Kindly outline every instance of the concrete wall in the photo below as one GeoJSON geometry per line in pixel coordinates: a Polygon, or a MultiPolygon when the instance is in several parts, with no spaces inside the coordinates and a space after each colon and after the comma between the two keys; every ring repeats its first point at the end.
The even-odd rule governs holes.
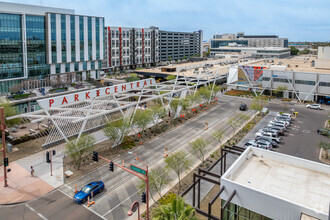
{"type": "Polygon", "coordinates": [[[273,219],[300,219],[301,212],[316,217],[323,220],[327,220],[328,218],[326,214],[320,213],[300,205],[262,192],[239,184],[231,180],[233,175],[237,172],[246,160],[250,158],[253,154],[257,156],[271,159],[300,167],[306,168],[320,172],[328,173],[330,168],[324,164],[320,164],[315,162],[278,153],[250,147],[242,153],[242,154],[226,172],[221,178],[221,185],[226,188],[220,196],[221,199],[227,200],[233,191],[236,190],[236,194],[230,202],[273,219]]]}

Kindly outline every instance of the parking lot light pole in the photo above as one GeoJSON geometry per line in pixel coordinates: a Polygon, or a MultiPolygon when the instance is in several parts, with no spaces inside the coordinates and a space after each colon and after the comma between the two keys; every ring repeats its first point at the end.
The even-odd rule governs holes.
{"type": "Polygon", "coordinates": [[[3,152],[3,156],[4,176],[4,187],[6,187],[8,186],[7,181],[7,172],[5,164],[6,152],[5,134],[6,125],[5,122],[5,112],[4,107],[1,107],[0,110],[1,127],[2,139],[2,147],[1,151],[3,152]]]}

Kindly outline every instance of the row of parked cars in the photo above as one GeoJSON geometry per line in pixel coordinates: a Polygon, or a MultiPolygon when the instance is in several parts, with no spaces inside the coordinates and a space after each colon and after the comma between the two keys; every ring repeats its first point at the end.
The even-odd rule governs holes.
{"type": "Polygon", "coordinates": [[[290,126],[292,118],[291,119],[291,114],[285,113],[280,114],[279,112],[279,114],[270,121],[269,121],[268,125],[258,131],[255,135],[255,139],[253,140],[248,141],[244,146],[246,148],[250,146],[271,150],[272,148],[276,148],[281,141],[282,140],[282,136],[284,136],[288,126],[290,126]]]}

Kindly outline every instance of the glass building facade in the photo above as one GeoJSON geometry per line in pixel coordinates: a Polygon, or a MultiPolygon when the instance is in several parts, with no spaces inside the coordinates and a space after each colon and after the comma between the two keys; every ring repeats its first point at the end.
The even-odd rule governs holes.
{"type": "Polygon", "coordinates": [[[34,77],[42,78],[49,75],[50,71],[49,65],[46,62],[46,42],[45,35],[46,37],[45,28],[45,16],[40,16],[26,15],[26,35],[27,57],[27,62],[28,76],[29,78],[34,77]]]}
{"type": "Polygon", "coordinates": [[[12,14],[0,13],[0,80],[24,77],[23,62],[23,52],[22,31],[22,15],[12,14]]]}
{"type": "Polygon", "coordinates": [[[239,44],[243,46],[248,46],[248,40],[211,40],[211,48],[217,48],[225,46],[228,46],[229,43],[235,43],[239,44]]]}

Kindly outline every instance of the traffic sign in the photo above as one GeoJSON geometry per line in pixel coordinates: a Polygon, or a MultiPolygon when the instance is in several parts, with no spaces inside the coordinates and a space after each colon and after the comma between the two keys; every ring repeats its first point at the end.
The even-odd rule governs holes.
{"type": "Polygon", "coordinates": [[[130,165],[130,169],[141,174],[146,175],[146,170],[143,169],[135,165],[131,164],[130,165]]]}

